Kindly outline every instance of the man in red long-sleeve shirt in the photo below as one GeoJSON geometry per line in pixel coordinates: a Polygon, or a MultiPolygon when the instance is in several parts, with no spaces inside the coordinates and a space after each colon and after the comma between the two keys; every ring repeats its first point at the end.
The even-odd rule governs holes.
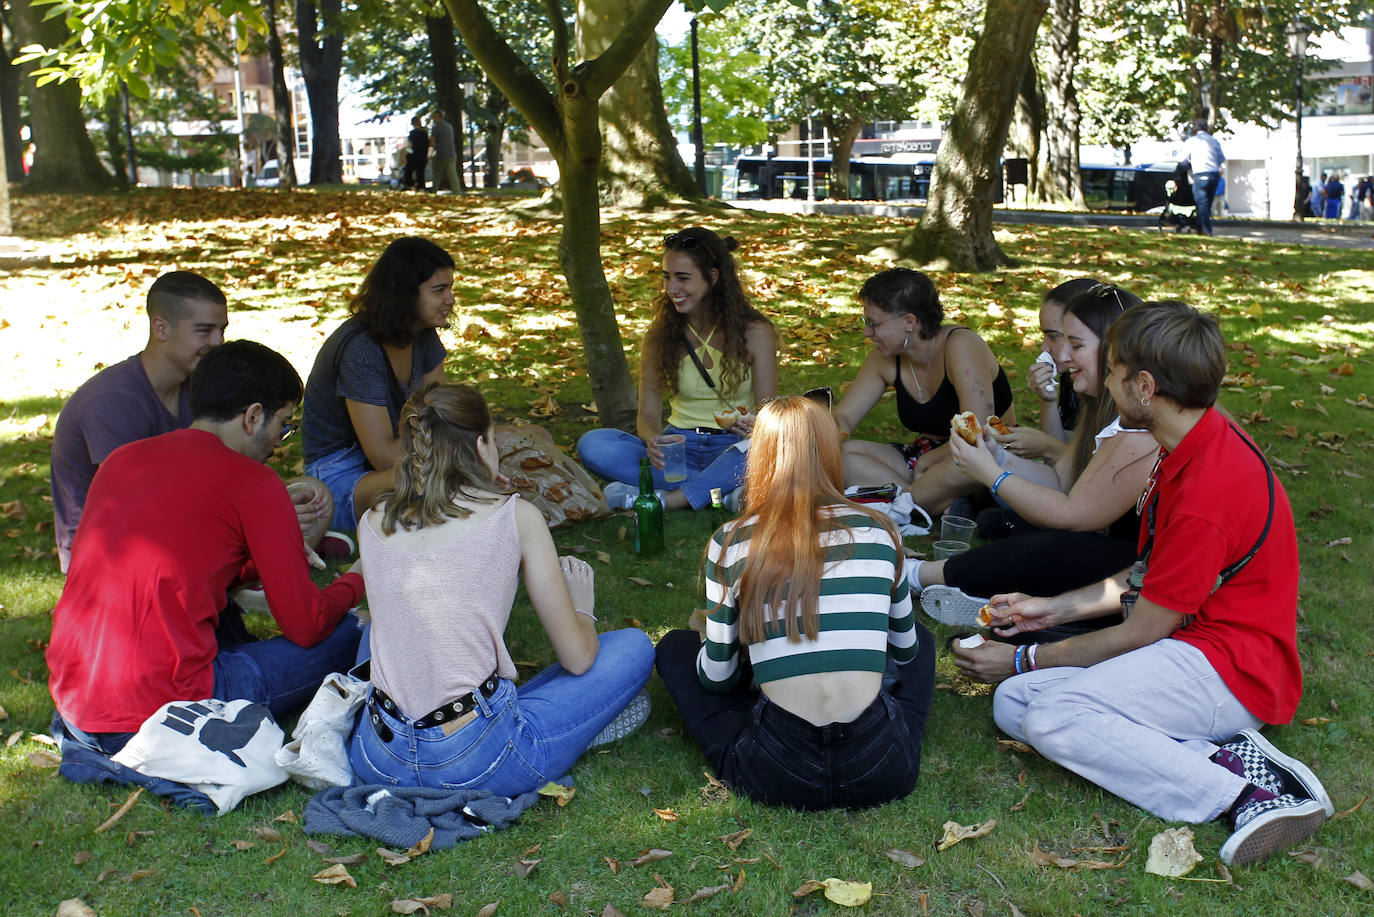
{"type": "Polygon", "coordinates": [[[103,752],[114,753],[160,705],[177,700],[246,698],[262,704],[278,716],[307,702],[328,672],[346,670],[352,663],[360,637],[357,622],[347,611],[363,597],[362,576],[349,571],[322,590],[311,581],[293,504],[283,481],[264,463],[283,437],[303,392],[300,377],[280,354],[251,341],[236,341],[211,349],[199,362],[191,378],[192,427],[128,444],[112,452],[95,475],[75,540],[66,586],[54,612],[53,636],[47,651],[52,697],[65,725],[85,733],[103,752]],[[229,587],[260,579],[283,636],[223,647],[214,632],[229,587]]]}

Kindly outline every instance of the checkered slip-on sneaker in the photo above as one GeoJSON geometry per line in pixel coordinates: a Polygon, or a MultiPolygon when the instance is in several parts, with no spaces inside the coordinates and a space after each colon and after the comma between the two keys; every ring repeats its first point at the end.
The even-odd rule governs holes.
{"type": "Polygon", "coordinates": [[[1300,799],[1290,794],[1248,803],[1240,808],[1235,817],[1235,829],[1219,852],[1219,858],[1224,864],[1240,866],[1265,859],[1312,836],[1327,818],[1320,803],[1311,799],[1300,799]]]}
{"type": "Polygon", "coordinates": [[[1220,747],[1239,757],[1244,764],[1244,779],[1277,795],[1289,794],[1297,798],[1314,800],[1322,806],[1327,818],[1335,814],[1334,806],[1319,779],[1305,764],[1283,753],[1254,729],[1246,729],[1220,747]]]}
{"type": "Polygon", "coordinates": [[[646,689],[642,689],[629,703],[591,742],[588,747],[591,748],[611,743],[627,736],[642,726],[647,719],[651,709],[650,698],[646,689]]]}
{"type": "Polygon", "coordinates": [[[988,603],[988,599],[970,597],[957,588],[941,585],[931,585],[923,588],[920,593],[920,603],[924,612],[935,620],[948,625],[960,627],[979,627],[978,613],[988,603]]]}

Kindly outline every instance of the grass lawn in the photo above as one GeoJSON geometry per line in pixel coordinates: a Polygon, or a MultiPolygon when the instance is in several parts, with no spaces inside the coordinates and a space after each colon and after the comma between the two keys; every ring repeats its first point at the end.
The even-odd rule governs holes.
{"type": "MultiPolygon", "coordinates": [[[[872,914],[1367,914],[1374,910],[1374,805],[1327,823],[1308,848],[1229,874],[1215,860],[1226,831],[1214,824],[1194,828],[1203,863],[1185,879],[1164,879],[1143,871],[1151,836],[1169,826],[1034,755],[1000,744],[986,688],[962,682],[942,655],[919,787],[910,798],[867,812],[805,815],[759,807],[715,785],[656,679],[649,725],[621,744],[589,754],[574,770],[578,793],[565,808],[541,802],[510,831],[387,867],[367,839],[331,839],[334,855],[364,854],[349,870],[357,888],[311,881],[327,865],[296,823],[310,795],[293,784],[252,798],[221,819],[188,814],[144,795],[112,830],[94,832],[130,794],[69,784],[58,778],[39,741],[52,713],[42,652],[63,580],[53,555],[47,473],[53,423],[64,398],[96,370],[141,349],[147,332],[141,304],[148,285],[165,269],[194,269],[219,283],[230,296],[230,336],[258,339],[285,352],[304,376],[366,268],[395,235],[428,234],[456,256],[458,309],[446,340],[449,378],[477,383],[504,420],[537,419],[567,445],[596,422],[571,306],[556,260],[558,225],[499,202],[394,194],[199,190],[141,192],[102,198],[21,197],[15,201],[16,232],[54,251],[53,264],[0,274],[0,461],[0,863],[0,913],[53,914],[63,899],[81,898],[102,915],[388,914],[395,899],[452,894],[452,913],[473,914],[494,901],[499,915],[644,913],[641,897],[664,884],[676,890],[672,910],[721,914],[835,914],[844,909],[817,894],[793,899],[805,880],[836,877],[873,883],[872,914]],[[936,852],[945,821],[968,825],[997,820],[991,833],[936,852]],[[1034,849],[1085,863],[1064,867],[1033,862],[1034,849]],[[637,867],[629,862],[650,847],[672,855],[637,867]],[[698,889],[729,886],[699,903],[685,903],[698,889]]],[[[1104,276],[1149,298],[1179,298],[1219,314],[1232,354],[1223,403],[1267,452],[1294,504],[1302,562],[1299,638],[1307,688],[1294,724],[1267,730],[1278,746],[1312,764],[1340,810],[1355,809],[1371,790],[1371,546],[1374,253],[1103,229],[1029,227],[998,233],[1020,267],[991,275],[935,275],[949,317],[980,330],[1009,369],[1023,418],[1034,418],[1023,372],[1040,347],[1035,317],[1041,293],[1072,275],[1104,276]]],[[[782,391],[847,383],[865,352],[855,291],[880,265],[865,257],[908,227],[895,219],[723,212],[706,223],[739,239],[746,283],[781,331],[782,391]]],[[[700,601],[697,567],[710,528],[706,515],[670,515],[667,554],[645,562],[632,553],[624,516],[556,532],[561,549],[594,560],[603,627],[637,621],[654,637],[684,622],[700,601]]],[[[631,359],[648,320],[664,234],[700,219],[690,210],[608,217],[602,247],[631,359]]],[[[513,615],[508,645],[527,676],[553,656],[523,597],[513,615]]],[[[877,440],[897,439],[895,408],[889,397],[858,433],[877,440]]],[[[283,471],[299,464],[299,440],[278,458],[283,471]]]]}

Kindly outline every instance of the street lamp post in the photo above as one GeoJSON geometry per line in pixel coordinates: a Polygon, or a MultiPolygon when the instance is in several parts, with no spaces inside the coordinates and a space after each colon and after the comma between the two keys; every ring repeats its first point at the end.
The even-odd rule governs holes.
{"type": "Polygon", "coordinates": [[[705,169],[704,135],[702,123],[701,108],[698,39],[698,20],[694,15],[690,24],[692,66],[693,74],[693,127],[692,140],[694,147],[694,162],[695,178],[699,192],[703,198],[707,196],[705,169]]]}
{"type": "Polygon", "coordinates": [[[473,121],[473,113],[475,109],[475,97],[478,85],[475,79],[470,76],[463,81],[466,104],[464,113],[467,124],[467,129],[469,144],[469,189],[477,191],[475,154],[475,133],[473,121]]]}
{"type": "Polygon", "coordinates": [[[1294,198],[1295,220],[1303,221],[1306,203],[1302,198],[1301,192],[1304,169],[1302,146],[1303,90],[1303,74],[1310,27],[1299,18],[1293,22],[1286,31],[1290,51],[1295,59],[1295,114],[1296,148],[1294,198]]]}

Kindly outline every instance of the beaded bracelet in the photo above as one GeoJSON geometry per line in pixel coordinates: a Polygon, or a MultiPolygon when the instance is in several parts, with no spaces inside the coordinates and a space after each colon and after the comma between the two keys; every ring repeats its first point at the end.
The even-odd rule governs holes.
{"type": "Polygon", "coordinates": [[[994,498],[997,497],[1000,487],[1007,478],[1013,476],[1012,471],[1004,470],[995,481],[990,489],[991,494],[994,498]]]}

